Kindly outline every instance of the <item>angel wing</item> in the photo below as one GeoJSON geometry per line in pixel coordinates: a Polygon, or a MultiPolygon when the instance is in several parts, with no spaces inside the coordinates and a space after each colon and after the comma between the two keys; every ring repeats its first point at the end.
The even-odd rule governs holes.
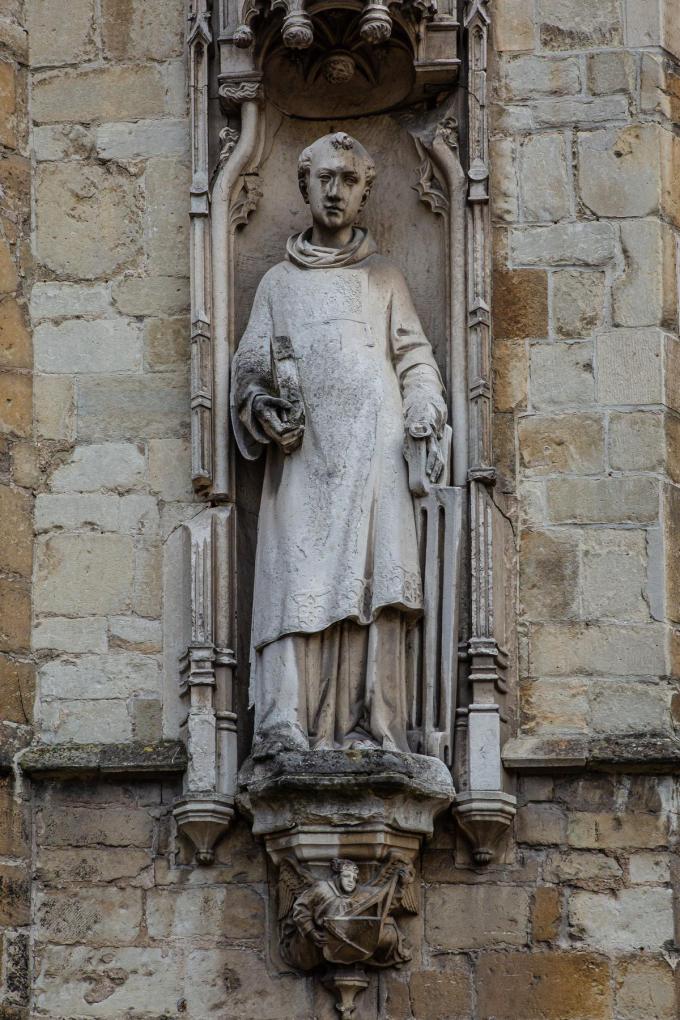
{"type": "Polygon", "coordinates": [[[377,886],[384,886],[391,882],[396,875],[397,879],[394,897],[396,906],[409,913],[418,914],[417,892],[414,884],[415,872],[412,862],[405,856],[396,852],[391,854],[371,884],[377,886]]]}
{"type": "Polygon", "coordinates": [[[286,857],[281,863],[279,871],[278,898],[279,903],[278,916],[279,921],[288,916],[298,896],[314,881],[314,877],[308,870],[303,867],[292,857],[286,857]]]}

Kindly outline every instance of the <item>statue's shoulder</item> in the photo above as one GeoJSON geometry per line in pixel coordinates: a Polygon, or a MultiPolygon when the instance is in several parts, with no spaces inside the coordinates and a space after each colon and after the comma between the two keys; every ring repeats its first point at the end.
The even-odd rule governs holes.
{"type": "Polygon", "coordinates": [[[401,287],[406,285],[405,278],[400,268],[389,258],[377,252],[368,257],[365,262],[367,268],[374,279],[382,284],[394,287],[401,287]]]}

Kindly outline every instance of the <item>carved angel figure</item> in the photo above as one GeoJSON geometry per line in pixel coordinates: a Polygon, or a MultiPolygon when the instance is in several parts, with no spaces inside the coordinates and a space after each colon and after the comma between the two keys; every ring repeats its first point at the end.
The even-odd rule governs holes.
{"type": "Polygon", "coordinates": [[[300,188],[311,209],[313,227],[288,241],[287,258],[266,273],[256,293],[250,319],[232,365],[232,423],[242,455],[252,460],[268,449],[259,520],[251,644],[251,699],[255,707],[255,744],[263,754],[289,749],[371,747],[407,751],[406,632],[422,611],[422,589],[414,509],[404,451],[405,439],[422,451],[426,475],[435,483],[444,468],[439,442],[447,418],[442,383],[430,344],[424,335],[403,275],[378,249],[368,232],[353,225],[369,194],[375,174],[374,163],[361,144],[344,133],[323,136],[301,154],[298,168],[300,188]]]}
{"type": "Polygon", "coordinates": [[[414,869],[410,861],[396,853],[391,856],[373,881],[364,885],[358,885],[358,867],[352,860],[336,859],[331,862],[329,878],[317,878],[290,857],[282,863],[279,876],[279,919],[281,923],[281,952],[288,963],[303,970],[310,970],[324,963],[348,965],[366,963],[378,968],[398,965],[411,960],[411,954],[392,914],[398,910],[417,914],[413,885],[414,869]]]}

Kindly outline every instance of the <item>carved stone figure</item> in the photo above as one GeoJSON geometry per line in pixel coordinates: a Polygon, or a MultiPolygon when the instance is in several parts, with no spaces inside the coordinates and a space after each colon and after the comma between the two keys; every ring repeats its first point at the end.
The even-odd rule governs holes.
{"type": "Polygon", "coordinates": [[[267,462],[261,501],[256,559],[251,650],[251,699],[255,707],[255,751],[376,747],[407,751],[406,632],[422,612],[422,588],[413,501],[404,451],[407,436],[412,463],[422,462],[412,491],[422,489],[423,472],[434,483],[444,470],[440,442],[447,416],[441,377],[401,272],[379,253],[371,235],[354,223],[369,196],[375,173],[374,163],[361,144],[342,132],[318,139],[299,156],[299,187],[312,212],[312,228],[288,240],[286,259],[266,273],[257,291],[248,325],[233,362],[231,402],[233,428],[243,457],[254,459],[267,447],[267,462]]]}
{"type": "Polygon", "coordinates": [[[412,955],[391,913],[398,911],[418,913],[413,891],[414,867],[408,859],[394,852],[373,881],[362,885],[358,883],[359,868],[352,860],[336,859],[331,862],[329,877],[318,879],[291,857],[282,862],[279,877],[279,918],[281,929],[280,947],[285,961],[303,970],[311,970],[321,965],[347,965],[368,964],[374,967],[388,967],[408,962],[412,955]]]}

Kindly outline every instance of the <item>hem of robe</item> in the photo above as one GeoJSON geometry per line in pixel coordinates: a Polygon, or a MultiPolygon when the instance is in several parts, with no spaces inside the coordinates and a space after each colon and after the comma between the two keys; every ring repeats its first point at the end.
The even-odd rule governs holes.
{"type": "Polygon", "coordinates": [[[385,602],[373,609],[370,619],[364,620],[354,615],[343,615],[326,623],[322,626],[315,626],[308,630],[299,626],[294,629],[287,629],[268,639],[260,642],[257,646],[251,645],[250,657],[249,708],[253,708],[255,703],[255,673],[253,668],[256,661],[257,653],[262,651],[267,646],[283,638],[299,635],[306,637],[321,633],[340,623],[347,621],[353,622],[360,626],[369,626],[374,623],[382,610],[389,608],[398,610],[408,615],[409,622],[413,623],[422,617],[424,610],[423,605],[416,607],[400,602],[385,602]]]}

